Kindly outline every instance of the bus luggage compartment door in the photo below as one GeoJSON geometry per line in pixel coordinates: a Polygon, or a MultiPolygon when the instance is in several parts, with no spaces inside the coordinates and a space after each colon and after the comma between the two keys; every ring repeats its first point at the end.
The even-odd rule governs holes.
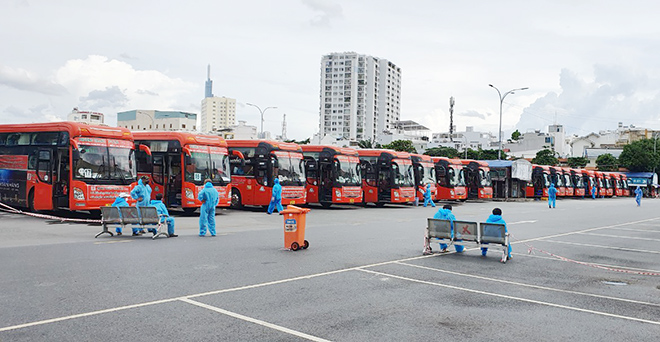
{"type": "Polygon", "coordinates": [[[38,150],[37,159],[36,180],[32,196],[28,198],[28,201],[33,201],[27,205],[32,205],[35,210],[53,210],[53,187],[52,183],[53,169],[52,164],[53,154],[51,150],[45,149],[38,150]]]}

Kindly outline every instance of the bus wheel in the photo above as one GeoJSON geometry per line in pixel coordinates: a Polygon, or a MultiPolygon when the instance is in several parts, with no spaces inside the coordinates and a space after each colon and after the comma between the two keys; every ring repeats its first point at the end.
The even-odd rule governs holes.
{"type": "Polygon", "coordinates": [[[35,208],[34,207],[34,189],[33,189],[29,192],[28,199],[28,208],[29,212],[36,212],[35,208]]]}
{"type": "Polygon", "coordinates": [[[321,202],[322,207],[328,209],[326,208],[330,208],[332,204],[331,202],[321,202]]]}
{"type": "Polygon", "coordinates": [[[91,218],[96,219],[101,219],[101,213],[100,209],[98,210],[89,210],[91,218]]]}
{"type": "Polygon", "coordinates": [[[366,193],[362,192],[362,201],[361,205],[364,207],[367,207],[367,203],[366,201],[365,194],[366,193]]]}
{"type": "Polygon", "coordinates": [[[242,202],[242,198],[240,192],[236,189],[232,189],[231,198],[231,208],[236,209],[242,209],[243,207],[242,202]]]}
{"type": "Polygon", "coordinates": [[[193,207],[185,207],[187,208],[183,208],[184,214],[188,215],[192,215],[196,212],[197,208],[193,207]]]}
{"type": "Polygon", "coordinates": [[[383,202],[377,202],[376,205],[377,207],[381,208],[385,206],[385,203],[383,202]]]}

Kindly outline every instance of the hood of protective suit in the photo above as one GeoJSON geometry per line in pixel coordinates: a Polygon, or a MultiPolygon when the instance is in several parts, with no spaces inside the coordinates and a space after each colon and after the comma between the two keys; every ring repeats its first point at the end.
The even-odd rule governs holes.
{"type": "Polygon", "coordinates": [[[554,188],[555,187],[553,182],[552,184],[551,182],[550,187],[550,188],[554,188]]]}
{"type": "Polygon", "coordinates": [[[116,205],[124,203],[128,204],[125,198],[121,197],[117,197],[113,203],[112,206],[118,206],[116,205]]]}
{"type": "Polygon", "coordinates": [[[143,180],[140,178],[138,181],[138,186],[143,185],[144,185],[143,180]]]}
{"type": "Polygon", "coordinates": [[[502,217],[501,215],[496,215],[492,214],[488,217],[487,222],[492,223],[496,223],[505,224],[505,222],[502,217]]]}
{"type": "Polygon", "coordinates": [[[427,184],[426,187],[428,189],[430,189],[430,184],[427,184]]]}
{"type": "Polygon", "coordinates": [[[205,183],[204,187],[207,188],[213,188],[213,184],[210,182],[206,182],[208,183],[205,183]]]}
{"type": "Polygon", "coordinates": [[[279,184],[280,182],[278,178],[275,178],[274,180],[274,184],[279,184]]]}

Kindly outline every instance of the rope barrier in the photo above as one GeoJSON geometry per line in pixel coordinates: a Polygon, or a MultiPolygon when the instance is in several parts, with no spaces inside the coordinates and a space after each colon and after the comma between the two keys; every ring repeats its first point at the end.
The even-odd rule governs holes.
{"type": "Polygon", "coordinates": [[[99,224],[103,222],[101,220],[87,219],[81,219],[57,217],[57,216],[26,212],[12,207],[1,202],[0,203],[0,209],[7,212],[40,218],[54,220],[62,222],[69,222],[92,223],[97,223],[99,224]]]}
{"type": "MultiPolygon", "coordinates": [[[[541,249],[532,246],[524,242],[522,243],[528,247],[528,254],[532,255],[530,254],[535,250],[550,256],[566,262],[569,262],[591,267],[605,270],[623,273],[652,276],[660,276],[660,273],[654,272],[645,272],[605,266],[593,263],[579,261],[564,257],[541,249]]],[[[514,239],[513,234],[510,238],[514,239]]]]}

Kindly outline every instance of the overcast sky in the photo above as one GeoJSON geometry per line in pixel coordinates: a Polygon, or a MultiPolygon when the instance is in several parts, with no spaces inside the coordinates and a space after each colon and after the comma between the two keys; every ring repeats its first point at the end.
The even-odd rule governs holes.
{"type": "Polygon", "coordinates": [[[454,122],[460,132],[468,126],[498,134],[499,98],[491,83],[503,92],[520,87],[530,88],[505,97],[503,108],[503,128],[508,135],[512,129],[547,131],[548,124],[563,124],[568,132],[582,135],[616,127],[618,122],[660,130],[660,2],[651,1],[569,0],[527,1],[317,0],[174,1],[0,0],[0,121],[5,124],[63,120],[73,107],[106,113],[106,123],[116,125],[116,112],[135,109],[178,110],[199,113],[207,67],[210,63],[215,95],[237,99],[237,119],[259,127],[259,112],[245,102],[279,108],[266,111],[264,129],[279,135],[283,113],[287,114],[287,137],[302,140],[319,131],[320,57],[331,52],[353,51],[390,60],[402,69],[401,120],[415,120],[437,132],[449,130],[449,96],[455,97],[454,122]]]}

